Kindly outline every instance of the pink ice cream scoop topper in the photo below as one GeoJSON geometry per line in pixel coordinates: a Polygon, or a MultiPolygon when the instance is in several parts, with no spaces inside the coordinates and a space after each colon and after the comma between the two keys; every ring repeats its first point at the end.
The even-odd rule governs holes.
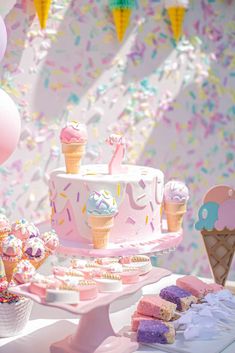
{"type": "Polygon", "coordinates": [[[86,125],[75,121],[73,121],[67,123],[66,127],[65,127],[61,130],[60,137],[61,142],[65,144],[74,144],[78,143],[78,144],[82,143],[86,143],[88,138],[86,125]]]}

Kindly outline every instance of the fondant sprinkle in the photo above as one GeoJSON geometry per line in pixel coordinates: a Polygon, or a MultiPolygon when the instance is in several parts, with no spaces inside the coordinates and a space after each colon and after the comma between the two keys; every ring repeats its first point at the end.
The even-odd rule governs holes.
{"type": "Polygon", "coordinates": [[[86,211],[86,203],[83,207],[82,211],[83,215],[86,211]]]}
{"type": "Polygon", "coordinates": [[[67,195],[64,193],[60,193],[59,195],[64,198],[67,198],[67,195]]]}
{"type": "Polygon", "coordinates": [[[153,233],[155,229],[155,228],[152,221],[151,223],[150,221],[150,225],[151,227],[153,233]]]}
{"type": "Polygon", "coordinates": [[[66,191],[71,185],[71,183],[68,183],[64,188],[63,190],[66,191]]]}
{"type": "Polygon", "coordinates": [[[148,224],[148,220],[149,218],[147,214],[146,218],[145,223],[148,224]]]}
{"type": "Polygon", "coordinates": [[[152,211],[154,211],[153,205],[151,201],[150,202],[150,206],[152,211]]]}
{"type": "Polygon", "coordinates": [[[146,186],[144,181],[143,180],[142,178],[139,182],[139,185],[144,189],[146,186]]]}
{"type": "Polygon", "coordinates": [[[126,223],[133,224],[135,224],[136,223],[134,219],[130,217],[128,217],[126,221],[126,223]]]}
{"type": "Polygon", "coordinates": [[[71,222],[71,217],[69,209],[67,207],[67,212],[69,221],[71,222]]]}
{"type": "Polygon", "coordinates": [[[77,196],[77,202],[79,202],[80,197],[80,193],[78,191],[77,196]]]}
{"type": "Polygon", "coordinates": [[[64,223],[64,219],[60,219],[62,220],[59,220],[59,225],[62,225],[64,223]]]}
{"type": "Polygon", "coordinates": [[[146,194],[141,194],[143,195],[138,196],[137,201],[141,200],[142,198],[146,197],[146,194]]]}
{"type": "Polygon", "coordinates": [[[120,196],[121,192],[121,186],[119,182],[117,185],[117,196],[120,196]]]}

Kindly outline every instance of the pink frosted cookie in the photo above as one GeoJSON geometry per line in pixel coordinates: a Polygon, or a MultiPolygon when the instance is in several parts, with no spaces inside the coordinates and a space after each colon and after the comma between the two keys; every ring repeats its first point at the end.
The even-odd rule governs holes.
{"type": "Polygon", "coordinates": [[[140,275],[143,275],[151,271],[152,267],[152,265],[149,257],[145,255],[135,255],[137,256],[132,256],[129,260],[129,262],[127,262],[127,257],[123,262],[123,269],[134,268],[139,271],[140,275]]]}
{"type": "Polygon", "coordinates": [[[139,271],[135,269],[131,269],[131,268],[119,273],[119,274],[122,280],[122,283],[125,284],[131,284],[138,283],[140,278],[140,271],[139,271]]]}
{"type": "Polygon", "coordinates": [[[28,289],[29,291],[30,292],[37,295],[41,297],[46,297],[46,293],[48,288],[55,289],[59,287],[60,283],[60,281],[53,276],[46,276],[38,274],[36,274],[31,281],[31,282],[28,289]]]}
{"type": "Polygon", "coordinates": [[[103,293],[116,292],[121,291],[122,289],[122,281],[120,276],[116,274],[111,274],[107,273],[103,275],[102,276],[102,277],[94,279],[98,287],[99,292],[103,293]]]}
{"type": "Polygon", "coordinates": [[[82,300],[80,301],[95,299],[97,296],[98,291],[97,286],[95,282],[90,280],[80,280],[79,278],[75,277],[68,276],[66,277],[59,277],[60,283],[58,290],[69,290],[77,292],[79,292],[79,300],[82,300]]]}
{"type": "Polygon", "coordinates": [[[176,309],[176,305],[161,298],[160,296],[156,295],[147,295],[142,298],[138,304],[137,308],[137,312],[140,314],[148,316],[152,316],[152,317],[166,321],[170,321],[174,315],[176,309]]]}

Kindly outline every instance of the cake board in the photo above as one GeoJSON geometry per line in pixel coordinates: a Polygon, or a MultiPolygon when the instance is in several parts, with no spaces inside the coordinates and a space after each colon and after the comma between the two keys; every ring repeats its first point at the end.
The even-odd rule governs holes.
{"type": "Polygon", "coordinates": [[[140,278],[140,282],[133,284],[124,286],[122,291],[111,293],[100,293],[96,299],[88,301],[80,302],[76,305],[72,305],[60,303],[46,303],[43,298],[28,291],[28,284],[20,285],[19,286],[10,288],[11,292],[18,295],[22,295],[31,299],[40,304],[61,309],[77,315],[81,316],[77,329],[74,335],[69,336],[62,340],[51,345],[51,353],[130,353],[136,351],[138,348],[138,343],[134,342],[128,337],[124,337],[114,331],[111,324],[109,314],[110,304],[119,299],[126,296],[132,295],[145,286],[157,282],[162,278],[171,274],[171,272],[165,269],[157,268],[153,268],[150,272],[140,278]]]}

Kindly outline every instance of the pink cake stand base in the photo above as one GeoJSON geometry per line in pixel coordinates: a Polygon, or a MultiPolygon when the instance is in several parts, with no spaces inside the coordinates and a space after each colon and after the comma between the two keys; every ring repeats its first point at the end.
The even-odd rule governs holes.
{"type": "Polygon", "coordinates": [[[109,305],[96,308],[81,317],[77,330],[75,334],[51,345],[51,353],[130,353],[136,351],[138,348],[138,343],[132,341],[127,337],[120,336],[115,333],[110,322],[109,315],[109,305]]]}

